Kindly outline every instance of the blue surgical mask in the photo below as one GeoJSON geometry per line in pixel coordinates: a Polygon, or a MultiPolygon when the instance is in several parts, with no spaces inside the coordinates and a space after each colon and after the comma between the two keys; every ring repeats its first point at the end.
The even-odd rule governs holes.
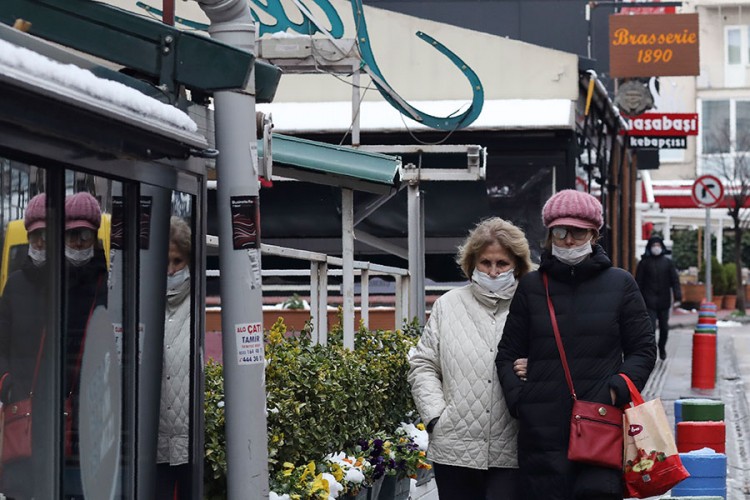
{"type": "Polygon", "coordinates": [[[581,245],[572,247],[562,247],[552,244],[552,255],[562,262],[568,265],[573,266],[578,264],[587,258],[593,251],[590,241],[587,241],[581,245]]]}
{"type": "Polygon", "coordinates": [[[655,245],[651,247],[651,254],[654,256],[658,256],[662,254],[662,247],[658,245],[655,245]]]}
{"type": "Polygon", "coordinates": [[[185,265],[185,267],[171,275],[168,275],[167,280],[167,292],[175,291],[177,288],[190,278],[190,274],[189,267],[185,265]]]}
{"type": "Polygon", "coordinates": [[[484,289],[501,297],[502,298],[511,298],[516,282],[514,274],[514,269],[504,272],[493,278],[489,275],[475,268],[472,275],[472,281],[484,289]]]}

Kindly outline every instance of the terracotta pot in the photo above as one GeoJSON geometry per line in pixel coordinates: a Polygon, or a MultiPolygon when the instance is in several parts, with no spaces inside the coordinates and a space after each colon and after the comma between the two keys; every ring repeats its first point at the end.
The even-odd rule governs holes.
{"type": "Polygon", "coordinates": [[[681,284],[682,296],[682,302],[689,303],[700,304],[705,297],[705,285],[697,283],[691,283],[687,284],[681,284]]]}
{"type": "Polygon", "coordinates": [[[735,295],[725,295],[724,298],[723,305],[723,309],[730,310],[735,310],[736,308],[736,304],[737,296],[735,295]]]}

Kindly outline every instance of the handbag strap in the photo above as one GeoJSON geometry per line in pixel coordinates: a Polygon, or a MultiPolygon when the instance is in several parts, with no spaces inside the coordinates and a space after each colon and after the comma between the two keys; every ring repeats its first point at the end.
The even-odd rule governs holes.
{"type": "Polygon", "coordinates": [[[557,346],[565,374],[567,383],[572,397],[575,401],[577,398],[564,349],[561,338],[554,308],[549,291],[548,277],[546,273],[542,273],[542,277],[545,289],[547,302],[552,326],[557,346]]]}
{"type": "Polygon", "coordinates": [[[623,373],[618,373],[625,381],[631,395],[631,399],[635,406],[639,405],[644,404],[644,400],[640,392],[632,381],[627,375],[623,373]]]}

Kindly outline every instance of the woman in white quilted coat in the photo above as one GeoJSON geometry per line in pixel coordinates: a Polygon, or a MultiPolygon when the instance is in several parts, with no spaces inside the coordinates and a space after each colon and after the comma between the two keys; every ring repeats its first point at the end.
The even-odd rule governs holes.
{"type": "Polygon", "coordinates": [[[190,298],[191,284],[189,267],[191,252],[191,230],[187,223],[179,217],[171,217],[169,251],[162,377],[160,412],[157,449],[157,494],[155,498],[164,499],[188,499],[190,495],[189,433],[190,397],[190,379],[191,302],[190,298]]]}
{"type": "Polygon", "coordinates": [[[433,461],[437,487],[440,498],[498,499],[511,500],[519,499],[516,444],[517,424],[508,411],[495,367],[496,346],[500,340],[511,300],[519,278],[529,272],[531,266],[529,246],[523,231],[505,220],[496,217],[482,221],[471,231],[458,252],[457,261],[470,284],[447,292],[436,301],[415,351],[410,359],[409,381],[416,406],[429,432],[428,458],[433,461]]]}

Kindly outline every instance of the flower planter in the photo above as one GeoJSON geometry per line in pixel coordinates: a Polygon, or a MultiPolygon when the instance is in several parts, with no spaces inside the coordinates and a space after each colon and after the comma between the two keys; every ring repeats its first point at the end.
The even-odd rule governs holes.
{"type": "Polygon", "coordinates": [[[383,484],[378,497],[379,500],[409,500],[411,481],[408,477],[398,478],[395,476],[386,476],[383,481],[383,484]]]}
{"type": "Polygon", "coordinates": [[[684,303],[695,304],[699,305],[705,297],[705,285],[697,283],[690,283],[688,284],[682,284],[682,302],[684,303]]]}
{"type": "Polygon", "coordinates": [[[361,488],[357,495],[351,495],[349,494],[338,497],[344,500],[378,500],[384,482],[383,478],[380,478],[371,486],[361,488]]]}
{"type": "Polygon", "coordinates": [[[736,308],[736,304],[737,296],[735,295],[725,295],[724,298],[723,305],[723,309],[730,310],[735,310],[736,308]]]}
{"type": "Polygon", "coordinates": [[[424,468],[419,469],[417,473],[416,484],[417,486],[421,486],[425,484],[434,479],[434,470],[432,467],[428,469],[424,468]]]}

